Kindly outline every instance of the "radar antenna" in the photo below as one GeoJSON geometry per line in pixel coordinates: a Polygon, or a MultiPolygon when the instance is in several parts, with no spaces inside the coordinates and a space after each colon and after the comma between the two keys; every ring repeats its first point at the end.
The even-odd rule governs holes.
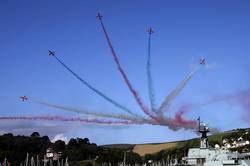
{"type": "Polygon", "coordinates": [[[210,147],[208,145],[208,140],[207,133],[210,132],[208,127],[207,127],[205,123],[201,123],[200,117],[196,120],[198,120],[199,128],[198,127],[198,132],[201,133],[200,144],[200,148],[206,148],[210,147]]]}

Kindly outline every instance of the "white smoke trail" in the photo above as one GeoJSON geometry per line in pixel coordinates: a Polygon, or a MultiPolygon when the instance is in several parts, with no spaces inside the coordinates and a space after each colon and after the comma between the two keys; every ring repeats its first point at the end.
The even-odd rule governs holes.
{"type": "Polygon", "coordinates": [[[170,94],[165,98],[157,112],[158,116],[163,116],[164,112],[167,110],[171,103],[171,101],[175,99],[175,98],[183,89],[192,78],[197,71],[198,71],[199,67],[195,67],[197,68],[194,68],[184,80],[182,80],[178,86],[170,92],[170,94]]]}
{"type": "Polygon", "coordinates": [[[57,105],[44,102],[38,101],[37,103],[50,107],[66,111],[80,113],[84,114],[89,115],[100,117],[108,118],[112,118],[124,120],[129,120],[139,122],[145,121],[146,120],[142,117],[136,117],[128,115],[122,114],[112,114],[99,112],[95,112],[81,109],[74,108],[62,106],[61,105],[57,105]]]}

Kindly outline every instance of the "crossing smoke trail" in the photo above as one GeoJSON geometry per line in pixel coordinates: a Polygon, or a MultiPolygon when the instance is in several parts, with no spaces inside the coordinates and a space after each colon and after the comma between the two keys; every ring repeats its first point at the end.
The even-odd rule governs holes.
{"type": "Polygon", "coordinates": [[[124,80],[130,91],[134,97],[137,103],[145,114],[146,114],[153,119],[157,121],[159,121],[158,117],[155,114],[155,113],[148,109],[142,101],[137,92],[135,91],[130,82],[122,67],[121,66],[119,59],[112,45],[111,41],[104,25],[102,19],[102,17],[99,12],[97,17],[100,21],[102,29],[105,35],[105,37],[107,41],[112,54],[114,60],[117,66],[118,70],[122,76],[124,80]]]}
{"type": "Polygon", "coordinates": [[[148,44],[148,49],[147,64],[146,68],[147,70],[148,87],[149,98],[151,106],[152,111],[156,112],[155,99],[153,84],[153,82],[151,72],[151,37],[152,33],[153,33],[155,32],[151,29],[153,28],[149,28],[148,33],[149,33],[148,44]]]}
{"type": "Polygon", "coordinates": [[[161,123],[156,123],[158,122],[148,120],[147,122],[131,121],[116,121],[104,119],[96,119],[98,118],[93,119],[89,119],[77,117],[73,117],[55,116],[0,116],[0,121],[8,120],[12,120],[14,121],[18,120],[37,121],[53,121],[72,122],[77,122],[91,124],[111,125],[140,125],[144,124],[159,125],[168,127],[173,130],[177,130],[182,128],[185,129],[189,129],[193,130],[195,128],[191,122],[189,123],[185,123],[185,125],[181,124],[179,121],[177,124],[176,119],[170,119],[172,118],[166,119],[165,120],[165,121],[161,123]]]}
{"type": "Polygon", "coordinates": [[[77,117],[72,117],[54,116],[14,116],[10,117],[6,116],[2,116],[1,115],[0,120],[30,120],[34,121],[34,120],[51,121],[57,121],[70,122],[74,122],[91,123],[99,124],[114,125],[123,125],[140,124],[135,122],[129,121],[114,121],[110,120],[94,119],[85,119],[77,117]]]}
{"type": "MultiPolygon", "coordinates": [[[[131,115],[121,114],[113,114],[101,112],[96,112],[68,107],[57,105],[39,101],[40,102],[34,101],[40,104],[50,107],[67,111],[79,113],[94,116],[93,118],[74,117],[54,116],[16,116],[12,117],[4,116],[0,116],[0,120],[36,120],[53,121],[74,122],[78,122],[94,124],[121,125],[139,125],[146,124],[151,125],[164,126],[169,128],[173,130],[183,129],[187,129],[194,130],[197,125],[196,121],[192,120],[186,120],[183,116],[187,111],[190,108],[186,106],[181,107],[177,112],[173,118],[167,117],[164,116],[164,113],[168,108],[171,102],[181,91],[192,77],[197,72],[198,68],[195,69],[166,97],[159,109],[155,109],[154,88],[153,90],[151,71],[151,39],[152,29],[150,29],[148,44],[147,71],[148,82],[148,86],[150,102],[152,110],[148,109],[144,104],[130,82],[127,76],[120,63],[119,58],[116,53],[112,45],[111,41],[102,21],[102,16],[98,13],[98,19],[100,20],[101,26],[103,31],[109,47],[111,51],[113,59],[122,77],[136,101],[139,106],[145,114],[150,117],[145,118],[135,114],[131,110],[112,99],[107,96],[103,93],[98,90],[83,79],[57,57],[53,51],[49,51],[49,55],[54,57],[57,61],[59,63],[83,84],[100,96],[117,107],[125,111],[131,115]]],[[[200,64],[205,64],[205,59],[201,60],[200,64]]],[[[27,96],[24,100],[21,96],[22,101],[27,101],[27,96]]]]}
{"type": "Polygon", "coordinates": [[[70,68],[64,63],[55,55],[54,54],[55,59],[65,68],[72,74],[82,83],[97,94],[102,97],[107,101],[111,103],[115,106],[121,109],[134,116],[138,116],[129,109],[124,106],[120,104],[114,100],[110,98],[100,91],[95,88],[86,81],[83,79],[78,75],[70,68]]]}
{"type": "Polygon", "coordinates": [[[197,72],[199,68],[194,68],[188,76],[183,80],[181,82],[175,89],[171,91],[171,92],[164,100],[159,109],[157,113],[159,116],[163,116],[164,112],[167,111],[167,110],[171,103],[171,101],[175,99],[175,98],[183,89],[192,78],[196,72],[197,72]]]}
{"type": "Polygon", "coordinates": [[[98,112],[96,112],[80,109],[68,107],[63,106],[59,105],[52,104],[45,102],[38,101],[37,103],[40,104],[44,105],[48,107],[54,108],[66,111],[79,113],[89,115],[100,117],[109,118],[113,118],[123,120],[129,120],[138,122],[147,121],[144,118],[140,117],[141,118],[137,117],[136,119],[136,117],[123,114],[113,114],[98,112]]]}
{"type": "Polygon", "coordinates": [[[146,124],[151,125],[162,126],[167,127],[172,130],[177,130],[182,129],[194,131],[196,122],[192,120],[187,120],[183,118],[184,113],[186,113],[191,110],[188,109],[194,105],[188,104],[186,104],[181,107],[180,108],[177,112],[174,118],[165,117],[161,117],[160,121],[156,121],[150,118],[148,119],[143,117],[139,117],[137,118],[132,116],[121,114],[114,114],[98,112],[94,112],[86,110],[67,107],[59,105],[51,104],[46,102],[35,100],[33,100],[29,98],[29,100],[35,103],[44,105],[48,107],[54,108],[66,111],[80,113],[87,115],[90,115],[95,117],[94,119],[72,118],[66,118],[62,116],[41,116],[29,117],[23,116],[19,117],[13,116],[15,117],[0,117],[0,120],[44,120],[57,121],[80,122],[84,122],[92,124],[109,124],[130,125],[128,124],[135,125],[141,125],[146,124]],[[96,117],[105,118],[103,119],[96,119],[96,117]],[[109,120],[109,118],[113,119],[115,120],[109,120]],[[119,119],[120,121],[117,120],[119,119]]]}
{"type": "Polygon", "coordinates": [[[128,120],[137,124],[144,124],[159,125],[169,127],[170,129],[177,130],[181,128],[187,129],[191,129],[195,127],[196,123],[195,121],[190,120],[186,120],[182,117],[184,113],[187,113],[189,108],[188,105],[186,105],[182,106],[176,114],[174,119],[168,118],[163,118],[161,122],[156,122],[149,119],[141,118],[136,118],[126,115],[120,114],[122,115],[103,113],[95,112],[79,109],[66,107],[53,104],[51,104],[44,102],[37,102],[37,103],[50,107],[67,111],[81,113],[94,116],[106,118],[113,118],[123,120],[128,120]]]}
{"type": "Polygon", "coordinates": [[[176,130],[181,128],[188,129],[194,128],[196,124],[196,122],[191,120],[186,120],[182,117],[185,112],[186,114],[189,110],[189,105],[186,105],[182,106],[176,114],[174,119],[166,118],[163,119],[163,121],[158,123],[149,119],[141,118],[136,118],[126,115],[120,114],[122,115],[113,114],[103,113],[88,111],[80,109],[71,108],[63,106],[56,105],[43,102],[37,102],[40,104],[50,107],[67,111],[81,113],[88,115],[99,116],[99,117],[108,118],[113,118],[123,120],[128,120],[135,123],[148,124],[155,125],[159,125],[168,127],[171,129],[172,129],[176,130]]]}

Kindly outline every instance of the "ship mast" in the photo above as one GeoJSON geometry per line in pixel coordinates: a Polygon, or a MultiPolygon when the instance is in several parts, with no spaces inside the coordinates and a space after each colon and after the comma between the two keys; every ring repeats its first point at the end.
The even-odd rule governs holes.
{"type": "Polygon", "coordinates": [[[208,140],[207,133],[210,132],[208,127],[204,124],[205,123],[201,124],[200,116],[198,119],[199,127],[198,132],[201,133],[200,144],[200,148],[206,148],[210,147],[208,145],[208,140]]]}

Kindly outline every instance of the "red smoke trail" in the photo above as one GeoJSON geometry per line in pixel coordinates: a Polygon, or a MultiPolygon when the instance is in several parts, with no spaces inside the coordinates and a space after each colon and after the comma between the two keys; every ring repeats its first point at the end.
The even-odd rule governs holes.
{"type": "Polygon", "coordinates": [[[203,102],[195,103],[191,104],[190,102],[189,106],[194,108],[208,105],[220,102],[228,103],[232,104],[233,103],[237,104],[241,106],[243,110],[249,114],[249,119],[250,117],[250,89],[244,89],[246,90],[242,90],[232,93],[233,94],[223,95],[219,95],[211,97],[209,100],[203,102]]]}
{"type": "Polygon", "coordinates": [[[181,126],[187,126],[194,127],[194,129],[197,125],[197,122],[194,120],[187,120],[183,118],[183,115],[189,111],[189,106],[187,105],[182,106],[179,110],[179,111],[176,112],[174,122],[181,126]]]}
{"type": "Polygon", "coordinates": [[[246,112],[247,110],[247,112],[250,116],[250,91],[249,89],[247,90],[241,91],[237,94],[237,98],[239,103],[246,112]]]}
{"type": "Polygon", "coordinates": [[[180,128],[187,129],[195,129],[197,126],[197,122],[194,120],[187,120],[183,118],[183,115],[189,111],[190,106],[188,105],[183,105],[176,113],[174,118],[164,118],[162,123],[161,121],[161,125],[164,125],[169,127],[170,129],[175,130],[182,129],[180,128]]]}
{"type": "Polygon", "coordinates": [[[227,98],[231,99],[230,102],[233,98],[233,102],[234,100],[239,106],[240,104],[240,106],[246,114],[245,115],[242,119],[247,121],[248,122],[249,122],[250,116],[250,89],[246,89],[244,90],[238,91],[238,92],[232,95],[231,95],[228,97],[227,98]]]}
{"type": "Polygon", "coordinates": [[[0,116],[0,120],[29,120],[36,121],[34,120],[51,121],[56,121],[71,122],[75,122],[92,123],[98,124],[115,125],[123,125],[140,124],[132,121],[114,121],[110,120],[92,119],[85,119],[77,117],[71,117],[55,116],[18,116],[8,117],[2,116],[1,118],[0,116]]]}
{"type": "Polygon", "coordinates": [[[159,121],[157,117],[153,112],[148,109],[142,101],[137,93],[132,86],[126,74],[121,66],[120,62],[119,61],[118,57],[112,45],[111,41],[107,32],[101,18],[100,14],[97,14],[100,16],[99,19],[104,33],[110,49],[114,60],[117,66],[119,71],[123,78],[130,91],[133,95],[136,101],[140,107],[143,111],[145,113],[153,119],[157,121],[159,121]]]}

